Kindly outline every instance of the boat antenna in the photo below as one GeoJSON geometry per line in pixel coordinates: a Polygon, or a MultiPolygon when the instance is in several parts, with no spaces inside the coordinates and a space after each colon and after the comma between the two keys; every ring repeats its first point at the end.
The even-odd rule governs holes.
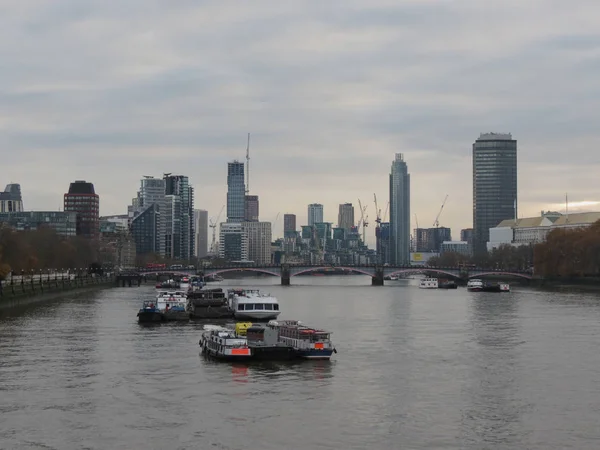
{"type": "Polygon", "coordinates": [[[250,156],[249,152],[250,144],[250,133],[248,133],[247,137],[247,141],[246,162],[246,178],[247,176],[246,185],[246,194],[249,194],[250,191],[249,186],[250,180],[250,156]]]}

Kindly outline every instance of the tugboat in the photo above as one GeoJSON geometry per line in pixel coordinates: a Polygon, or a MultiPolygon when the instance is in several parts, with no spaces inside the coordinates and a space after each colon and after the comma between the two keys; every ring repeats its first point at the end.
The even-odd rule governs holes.
{"type": "Polygon", "coordinates": [[[253,355],[248,347],[246,338],[237,334],[236,332],[223,327],[206,325],[205,327],[206,331],[203,333],[199,343],[202,349],[202,353],[207,356],[222,360],[235,361],[249,361],[253,355]]]}
{"type": "Polygon", "coordinates": [[[155,301],[144,301],[141,309],[139,310],[137,315],[139,323],[154,323],[161,322],[165,319],[162,313],[158,308],[155,301]]]}

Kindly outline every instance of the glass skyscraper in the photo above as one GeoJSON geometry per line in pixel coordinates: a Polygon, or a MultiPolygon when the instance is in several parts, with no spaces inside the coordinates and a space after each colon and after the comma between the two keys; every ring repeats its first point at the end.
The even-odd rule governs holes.
{"type": "Polygon", "coordinates": [[[245,219],[245,198],[244,163],[243,163],[236,160],[228,163],[227,186],[228,186],[227,199],[227,222],[232,223],[242,223],[245,219]]]}
{"type": "Polygon", "coordinates": [[[164,176],[165,184],[165,252],[166,256],[175,259],[189,260],[193,257],[195,248],[193,188],[189,186],[189,181],[187,176],[168,174],[164,176]]]}
{"type": "Polygon", "coordinates": [[[308,205],[308,225],[313,226],[317,223],[323,223],[323,205],[315,203],[308,205]]]}
{"type": "Polygon", "coordinates": [[[401,153],[397,153],[391,167],[391,171],[389,179],[390,191],[390,264],[395,265],[406,265],[410,264],[410,175],[408,172],[407,166],[401,153]]]}
{"type": "Polygon", "coordinates": [[[517,141],[512,139],[512,134],[482,133],[473,145],[473,253],[486,252],[486,244],[489,239],[489,229],[497,226],[502,220],[517,218],[517,141]]]}

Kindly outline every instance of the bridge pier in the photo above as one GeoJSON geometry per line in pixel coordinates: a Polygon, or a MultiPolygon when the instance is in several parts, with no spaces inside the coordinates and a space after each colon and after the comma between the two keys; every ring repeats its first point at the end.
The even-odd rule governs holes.
{"type": "Polygon", "coordinates": [[[286,264],[281,266],[281,285],[284,286],[289,286],[290,284],[290,277],[291,279],[289,265],[286,264]]]}
{"type": "Polygon", "coordinates": [[[372,278],[372,286],[383,286],[384,284],[384,271],[382,267],[376,267],[374,276],[372,278]]]}

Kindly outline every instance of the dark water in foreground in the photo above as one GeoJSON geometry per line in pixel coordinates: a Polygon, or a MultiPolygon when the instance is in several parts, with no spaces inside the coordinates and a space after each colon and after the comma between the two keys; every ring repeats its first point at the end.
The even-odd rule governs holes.
{"type": "Polygon", "coordinates": [[[136,322],[136,312],[142,297],[154,294],[151,287],[110,289],[88,297],[73,298],[0,315],[0,448],[5,449],[388,449],[600,449],[600,295],[551,293],[522,289],[509,294],[469,293],[462,289],[455,291],[423,291],[406,281],[388,283],[383,289],[365,285],[371,281],[363,277],[304,277],[290,288],[268,285],[276,279],[235,280],[235,284],[258,285],[280,298],[284,318],[296,318],[331,330],[339,352],[330,363],[314,361],[294,365],[276,364],[249,367],[207,362],[199,354],[200,324],[141,327],[136,322]]]}

